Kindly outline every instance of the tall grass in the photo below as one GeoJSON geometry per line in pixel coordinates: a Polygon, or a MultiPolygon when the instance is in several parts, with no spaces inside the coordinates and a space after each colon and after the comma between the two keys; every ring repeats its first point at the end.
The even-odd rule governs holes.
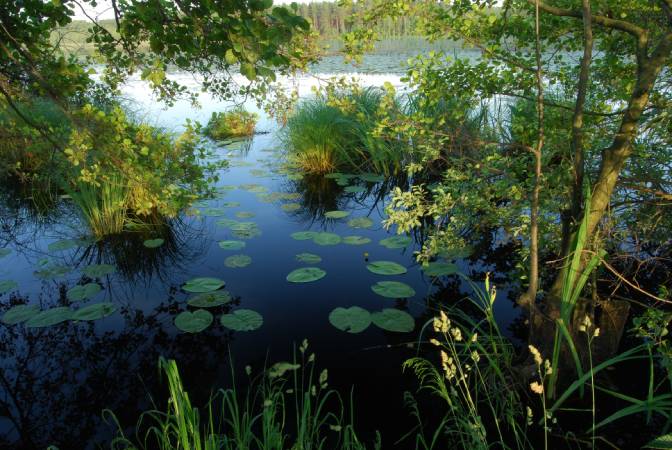
{"type": "Polygon", "coordinates": [[[98,238],[108,235],[121,233],[124,229],[127,217],[128,189],[124,186],[122,178],[115,178],[112,182],[96,185],[84,182],[78,182],[77,188],[68,192],[76,205],[80,208],[82,216],[94,236],[98,238]]]}

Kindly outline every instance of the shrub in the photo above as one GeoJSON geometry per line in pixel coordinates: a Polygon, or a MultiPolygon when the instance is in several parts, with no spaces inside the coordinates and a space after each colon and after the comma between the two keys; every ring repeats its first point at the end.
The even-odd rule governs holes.
{"type": "Polygon", "coordinates": [[[229,138],[246,137],[253,135],[258,117],[257,113],[251,113],[241,108],[237,108],[226,112],[213,113],[204,131],[206,135],[216,140],[220,140],[229,138]]]}

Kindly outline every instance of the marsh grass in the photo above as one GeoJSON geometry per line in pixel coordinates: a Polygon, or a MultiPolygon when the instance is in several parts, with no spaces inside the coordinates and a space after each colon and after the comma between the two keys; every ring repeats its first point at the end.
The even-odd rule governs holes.
{"type": "Polygon", "coordinates": [[[204,130],[205,135],[217,140],[232,138],[247,137],[252,136],[255,131],[255,127],[258,120],[258,115],[247,111],[240,107],[225,112],[213,113],[207,125],[204,130]]]}
{"type": "Polygon", "coordinates": [[[108,183],[104,183],[99,186],[83,182],[79,182],[76,189],[71,190],[69,194],[73,201],[79,208],[83,218],[93,235],[97,238],[123,232],[127,219],[128,189],[124,186],[122,178],[117,178],[108,183]]]}

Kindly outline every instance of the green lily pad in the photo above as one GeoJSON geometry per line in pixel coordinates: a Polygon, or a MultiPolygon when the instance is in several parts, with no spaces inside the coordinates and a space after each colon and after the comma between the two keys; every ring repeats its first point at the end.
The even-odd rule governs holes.
{"type": "Polygon", "coordinates": [[[304,283],[316,281],[322,278],[326,275],[326,271],[316,267],[307,267],[303,268],[297,269],[288,274],[286,278],[288,282],[297,283],[304,283]]]}
{"type": "Polygon", "coordinates": [[[407,268],[395,262],[389,261],[373,261],[366,265],[368,270],[376,274],[383,275],[399,275],[407,273],[407,268]]]}
{"type": "Polygon", "coordinates": [[[211,217],[218,217],[222,216],[226,214],[225,210],[221,208],[207,208],[202,211],[203,215],[211,217]]]}
{"type": "Polygon", "coordinates": [[[350,212],[346,211],[336,210],[332,211],[329,211],[324,214],[325,217],[331,219],[341,219],[346,217],[350,215],[350,212]]]}
{"type": "Polygon", "coordinates": [[[365,192],[368,190],[364,187],[355,185],[349,185],[344,188],[344,192],[349,193],[360,193],[365,192]]]}
{"type": "Polygon", "coordinates": [[[0,258],[3,258],[7,256],[12,253],[12,250],[9,248],[0,248],[0,258]]]}
{"type": "Polygon", "coordinates": [[[26,321],[26,327],[35,328],[45,327],[55,325],[66,321],[72,319],[73,311],[66,307],[56,307],[38,313],[26,321]]]}
{"type": "Polygon", "coordinates": [[[378,312],[371,313],[371,319],[374,324],[383,330],[395,332],[411,332],[415,327],[415,321],[412,316],[405,312],[396,309],[388,308],[378,312]]]}
{"type": "Polygon", "coordinates": [[[292,212],[301,209],[301,204],[297,203],[286,203],[281,206],[281,209],[287,212],[292,212]]]}
{"type": "Polygon", "coordinates": [[[251,212],[243,211],[239,212],[238,212],[234,215],[238,218],[245,219],[255,217],[255,213],[251,212]]]}
{"type": "Polygon", "coordinates": [[[67,291],[66,295],[69,300],[74,301],[80,301],[91,298],[98,294],[102,290],[101,286],[96,283],[88,283],[84,285],[79,285],[75,286],[67,291]]]}
{"type": "Polygon", "coordinates": [[[236,189],[238,188],[234,185],[222,185],[217,188],[218,191],[226,192],[227,191],[231,191],[236,189]]]}
{"type": "Polygon", "coordinates": [[[296,259],[297,261],[309,264],[317,264],[321,262],[322,258],[318,255],[310,253],[301,253],[296,255],[296,259]]]}
{"type": "Polygon", "coordinates": [[[226,258],[224,262],[225,266],[231,268],[241,268],[249,266],[252,261],[251,256],[239,254],[241,255],[233,255],[226,258]]]}
{"type": "Polygon", "coordinates": [[[331,173],[329,173],[324,175],[324,178],[331,179],[345,178],[343,173],[335,172],[331,173]]]}
{"type": "Polygon", "coordinates": [[[302,231],[300,232],[295,232],[290,235],[294,240],[311,240],[315,238],[319,233],[318,232],[310,231],[302,231]]]}
{"type": "Polygon", "coordinates": [[[371,314],[366,310],[360,307],[354,306],[348,308],[337,307],[329,315],[329,320],[332,325],[338,329],[344,331],[351,333],[359,333],[368,328],[371,322],[371,314]]]}
{"type": "Polygon", "coordinates": [[[13,325],[18,324],[24,322],[28,320],[40,312],[38,305],[17,305],[13,307],[6,311],[1,320],[4,323],[8,325],[13,325]]]}
{"type": "Polygon", "coordinates": [[[70,273],[73,269],[72,267],[63,265],[56,265],[51,267],[50,267],[34,272],[36,277],[42,279],[52,279],[62,277],[70,273]]]}
{"type": "Polygon", "coordinates": [[[0,294],[3,294],[12,290],[13,290],[18,287],[18,283],[12,280],[2,280],[4,281],[0,281],[0,294]]]}
{"type": "Polygon", "coordinates": [[[221,280],[216,278],[206,277],[200,277],[189,280],[182,287],[183,290],[187,292],[198,293],[210,292],[215,291],[219,289],[225,285],[225,282],[221,280]]]}
{"type": "Polygon", "coordinates": [[[371,239],[366,237],[360,236],[347,236],[343,237],[343,243],[349,245],[363,245],[367,244],[371,242],[371,239]]]}
{"type": "Polygon", "coordinates": [[[424,273],[428,276],[436,277],[445,276],[451,275],[456,273],[458,269],[456,265],[452,263],[442,262],[430,262],[427,266],[423,268],[424,273]]]}
{"type": "Polygon", "coordinates": [[[313,238],[313,243],[323,246],[330,246],[339,244],[341,241],[341,237],[337,234],[325,232],[321,232],[316,234],[313,238]]]}
{"type": "Polygon", "coordinates": [[[66,239],[62,239],[64,240],[59,240],[52,243],[48,245],[48,251],[52,252],[69,250],[75,248],[79,246],[78,242],[74,240],[66,239]]]}
{"type": "Polygon", "coordinates": [[[257,224],[254,222],[249,221],[245,222],[238,222],[229,227],[233,231],[248,231],[257,228],[257,224]]]}
{"type": "Polygon", "coordinates": [[[346,178],[339,178],[335,179],[336,184],[343,187],[347,186],[350,184],[350,180],[346,178]]]}
{"type": "Polygon", "coordinates": [[[371,173],[365,173],[360,175],[359,174],[358,178],[364,181],[370,182],[373,183],[377,183],[381,182],[385,180],[385,176],[371,173]]]}
{"type": "Polygon", "coordinates": [[[219,205],[223,208],[232,208],[239,207],[240,205],[240,203],[235,201],[230,201],[228,202],[223,202],[219,205]]]}
{"type": "Polygon", "coordinates": [[[408,298],[414,296],[415,292],[413,288],[406,284],[401,282],[395,281],[381,281],[372,286],[371,289],[377,294],[387,298],[408,298]]]}
{"type": "Polygon", "coordinates": [[[145,240],[143,243],[144,246],[148,248],[155,248],[159,247],[164,244],[164,239],[160,238],[155,238],[157,239],[153,239],[145,240]]]}
{"type": "Polygon", "coordinates": [[[240,223],[236,220],[225,218],[223,219],[220,219],[215,222],[216,224],[217,225],[222,227],[229,228],[234,225],[238,223],[240,223]]]}
{"type": "Polygon", "coordinates": [[[82,272],[86,275],[92,278],[97,278],[114,273],[116,272],[116,268],[114,265],[106,264],[93,264],[95,265],[90,265],[82,269],[82,272]]]}
{"type": "Polygon", "coordinates": [[[225,327],[237,331],[252,331],[261,327],[263,323],[263,317],[255,311],[247,309],[241,309],[233,312],[233,313],[222,315],[219,322],[225,327]]]}
{"type": "Polygon", "coordinates": [[[246,245],[247,244],[243,241],[235,240],[225,240],[218,243],[219,247],[225,250],[239,250],[245,247],[246,245]]]}
{"type": "Polygon", "coordinates": [[[258,236],[262,234],[261,230],[256,226],[251,227],[237,226],[231,227],[232,233],[233,236],[239,239],[250,239],[258,236]]]}
{"type": "Polygon", "coordinates": [[[202,308],[214,307],[223,305],[231,301],[232,297],[230,293],[226,291],[218,291],[212,292],[202,293],[192,297],[187,301],[187,305],[195,307],[202,308]]]}
{"type": "Polygon", "coordinates": [[[112,303],[106,302],[89,305],[85,307],[79,309],[75,311],[72,317],[73,320],[86,321],[91,321],[101,319],[109,316],[113,314],[118,308],[112,303]]]}
{"type": "Polygon", "coordinates": [[[270,174],[266,171],[261,169],[252,169],[249,171],[252,176],[259,177],[264,177],[269,175],[270,174]]]}
{"type": "Polygon", "coordinates": [[[407,236],[395,236],[387,238],[380,240],[379,244],[389,249],[398,249],[406,247],[412,243],[412,239],[407,236]]]}
{"type": "Polygon", "coordinates": [[[347,222],[348,226],[352,227],[353,228],[360,228],[364,229],[373,227],[374,221],[367,217],[358,217],[360,218],[355,218],[351,219],[347,222]]]}
{"type": "Polygon", "coordinates": [[[253,186],[247,189],[246,190],[251,193],[258,194],[262,194],[268,192],[268,188],[264,186],[256,185],[258,186],[253,186]]]}
{"type": "Polygon", "coordinates": [[[189,333],[197,333],[202,331],[209,327],[213,321],[213,315],[207,310],[200,309],[193,312],[187,311],[181,313],[177,315],[174,321],[175,326],[180,330],[189,333]]]}

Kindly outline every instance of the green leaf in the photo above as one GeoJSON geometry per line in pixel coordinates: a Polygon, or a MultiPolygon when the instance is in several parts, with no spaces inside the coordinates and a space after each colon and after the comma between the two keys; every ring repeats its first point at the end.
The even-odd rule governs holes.
{"type": "Polygon", "coordinates": [[[62,240],[56,241],[48,245],[48,251],[52,252],[69,250],[75,248],[79,246],[78,242],[68,239],[64,239],[62,240]]]}
{"type": "Polygon", "coordinates": [[[407,236],[395,236],[387,238],[380,240],[379,244],[389,249],[398,249],[406,247],[412,243],[412,239],[407,236]]]}
{"type": "Polygon", "coordinates": [[[73,320],[88,321],[97,320],[111,315],[118,309],[113,303],[105,302],[103,303],[92,304],[82,308],[75,311],[72,317],[73,320]]]}
{"type": "Polygon", "coordinates": [[[226,258],[224,262],[225,266],[231,268],[241,268],[249,266],[252,261],[251,256],[239,254],[241,255],[233,255],[226,258]]]}
{"type": "Polygon", "coordinates": [[[164,239],[160,238],[145,240],[142,244],[147,248],[156,248],[162,246],[164,243],[164,239]]]}
{"type": "Polygon", "coordinates": [[[385,180],[385,176],[371,173],[363,173],[365,174],[358,175],[358,178],[364,181],[365,181],[373,183],[377,183],[381,182],[385,180]]]}
{"type": "Polygon", "coordinates": [[[73,312],[67,307],[55,307],[39,313],[29,319],[26,323],[26,327],[33,328],[40,328],[55,325],[66,321],[72,319],[73,312]]]}
{"type": "Polygon", "coordinates": [[[647,444],[644,448],[663,449],[672,449],[672,434],[667,434],[658,437],[653,440],[647,444]]]}
{"type": "Polygon", "coordinates": [[[349,245],[363,245],[367,244],[371,242],[371,239],[366,237],[355,235],[351,236],[347,236],[343,237],[343,243],[349,245]]]}
{"type": "Polygon", "coordinates": [[[241,63],[240,68],[240,73],[248,79],[248,80],[253,81],[256,79],[256,70],[254,66],[254,65],[247,63],[241,63]]]}
{"type": "Polygon", "coordinates": [[[297,261],[309,264],[317,264],[321,262],[322,258],[318,255],[310,253],[301,253],[296,255],[296,257],[295,257],[297,261]]]}
{"type": "Polygon", "coordinates": [[[91,278],[99,278],[116,272],[116,268],[114,265],[106,264],[101,264],[97,265],[90,265],[82,269],[83,273],[91,278]]]}
{"type": "Polygon", "coordinates": [[[238,62],[238,58],[235,55],[232,49],[227,49],[225,53],[225,60],[227,64],[232,65],[236,64],[238,62]]]}
{"type": "Polygon", "coordinates": [[[234,250],[232,251],[243,249],[246,245],[247,244],[243,241],[235,240],[225,240],[218,243],[219,247],[225,250],[234,250]]]}
{"type": "Polygon", "coordinates": [[[215,291],[219,289],[225,285],[225,282],[221,280],[216,278],[204,277],[198,277],[200,278],[195,278],[188,281],[182,286],[182,289],[187,292],[198,293],[210,292],[215,291]]]}
{"type": "Polygon", "coordinates": [[[292,212],[301,209],[301,204],[297,203],[286,203],[281,206],[281,209],[287,212],[292,212]]]}
{"type": "Polygon", "coordinates": [[[368,191],[365,187],[353,185],[349,185],[344,188],[344,192],[349,193],[360,193],[368,191]]]}
{"type": "Polygon", "coordinates": [[[332,211],[329,211],[324,214],[325,217],[331,219],[341,219],[346,217],[350,215],[350,212],[346,211],[336,210],[332,211]]]}
{"type": "Polygon", "coordinates": [[[226,214],[226,211],[222,208],[207,208],[202,211],[203,216],[204,215],[210,217],[220,217],[226,214]]]}
{"type": "Polygon", "coordinates": [[[338,329],[344,331],[351,333],[359,333],[365,330],[371,324],[371,314],[366,310],[357,306],[353,306],[349,308],[345,308],[339,307],[334,309],[329,315],[329,320],[332,325],[338,329]]]}
{"type": "Polygon", "coordinates": [[[208,292],[199,294],[190,298],[187,302],[188,305],[193,307],[204,308],[220,306],[230,302],[232,299],[231,293],[221,290],[223,291],[208,292]]]}
{"type": "Polygon", "coordinates": [[[255,311],[247,309],[242,309],[232,312],[234,313],[222,315],[219,322],[225,327],[237,331],[252,331],[261,327],[263,323],[263,317],[255,311]]]}
{"type": "Polygon", "coordinates": [[[202,331],[209,327],[213,321],[213,316],[208,310],[200,309],[193,312],[187,311],[181,313],[177,315],[174,321],[175,326],[180,330],[189,333],[197,333],[202,331]]]}
{"type": "Polygon", "coordinates": [[[291,234],[292,239],[297,240],[311,240],[315,238],[319,233],[318,232],[310,231],[303,231],[299,232],[295,232],[291,234]]]}
{"type": "Polygon", "coordinates": [[[72,267],[68,266],[60,265],[54,265],[56,266],[49,267],[42,270],[37,271],[34,273],[37,278],[44,279],[52,279],[62,277],[66,275],[72,271],[72,267]]]}
{"type": "Polygon", "coordinates": [[[326,275],[325,271],[319,268],[315,267],[306,267],[304,268],[296,269],[288,274],[286,278],[288,282],[297,283],[304,283],[316,281],[322,278],[326,275]]]}
{"type": "Polygon", "coordinates": [[[13,325],[21,323],[26,321],[38,314],[40,310],[38,305],[27,305],[18,305],[14,306],[5,312],[2,318],[2,322],[8,325],[13,325]]]}
{"type": "Polygon", "coordinates": [[[375,261],[370,263],[366,266],[368,270],[374,273],[381,275],[399,275],[407,273],[407,269],[403,266],[395,262],[389,261],[375,261]]]}
{"type": "Polygon", "coordinates": [[[378,312],[371,313],[371,319],[374,324],[383,330],[395,332],[411,332],[415,327],[415,322],[412,316],[405,312],[395,309],[388,308],[378,312]]]}
{"type": "Polygon", "coordinates": [[[339,244],[341,241],[341,237],[337,234],[325,232],[321,232],[316,234],[313,238],[313,243],[323,246],[330,246],[339,244]]]}
{"type": "Polygon", "coordinates": [[[423,268],[424,273],[428,276],[435,277],[446,276],[454,274],[457,272],[458,268],[455,264],[451,263],[441,262],[430,262],[427,266],[423,268]]]}
{"type": "Polygon", "coordinates": [[[389,298],[408,298],[414,296],[415,292],[413,288],[406,284],[401,282],[393,281],[381,281],[372,286],[371,289],[377,294],[384,297],[389,298]]]}
{"type": "Polygon", "coordinates": [[[347,225],[353,228],[361,228],[363,229],[372,227],[374,222],[370,218],[366,217],[360,217],[358,218],[354,218],[348,221],[347,225]]]}
{"type": "Polygon", "coordinates": [[[66,296],[69,300],[74,301],[80,301],[92,298],[99,293],[102,289],[100,285],[96,283],[88,283],[84,285],[79,285],[75,286],[67,291],[66,296]]]}
{"type": "Polygon", "coordinates": [[[13,290],[18,287],[18,283],[12,280],[2,280],[4,281],[0,281],[0,294],[3,294],[12,290],[13,290]]]}
{"type": "Polygon", "coordinates": [[[277,378],[283,376],[286,372],[298,370],[301,366],[300,364],[296,364],[287,362],[277,362],[269,369],[268,374],[269,378],[277,378]]]}
{"type": "Polygon", "coordinates": [[[236,220],[225,218],[223,219],[220,219],[215,222],[218,226],[229,228],[234,225],[238,223],[240,223],[236,220]]]}

